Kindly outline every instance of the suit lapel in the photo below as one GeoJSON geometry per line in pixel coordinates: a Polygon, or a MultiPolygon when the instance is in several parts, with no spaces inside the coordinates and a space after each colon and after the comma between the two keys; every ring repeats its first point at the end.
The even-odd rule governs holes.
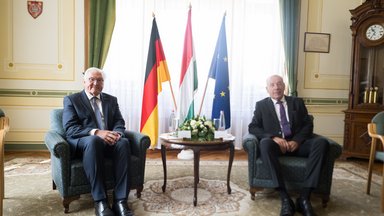
{"type": "Polygon", "coordinates": [[[293,123],[293,118],[294,120],[293,113],[294,115],[293,108],[294,107],[292,97],[286,96],[285,97],[287,103],[287,107],[289,119],[289,123],[290,123],[292,129],[293,123]]]}
{"type": "Polygon", "coordinates": [[[274,116],[274,120],[276,124],[277,122],[277,125],[281,125],[280,124],[276,111],[275,105],[271,98],[269,98],[267,106],[269,107],[267,107],[269,111],[270,113],[271,111],[271,115],[274,116]]]}
{"type": "Polygon", "coordinates": [[[87,95],[84,90],[82,93],[81,97],[81,101],[87,109],[90,114],[91,112],[91,114],[93,121],[94,122],[96,127],[97,127],[97,123],[95,122],[97,122],[95,114],[92,106],[89,99],[88,99],[87,95]]]}
{"type": "MultiPolygon", "coordinates": [[[[81,101],[88,110],[89,112],[94,113],[93,109],[91,105],[90,101],[87,96],[85,92],[86,91],[82,91],[81,97],[81,101]]],[[[94,120],[96,119],[93,113],[94,119],[94,120]]]]}
{"type": "Polygon", "coordinates": [[[104,117],[104,121],[105,129],[108,130],[109,130],[108,125],[109,115],[107,114],[111,112],[109,112],[110,107],[108,106],[109,102],[109,98],[107,97],[102,93],[101,92],[100,97],[102,104],[102,110],[104,117]]]}

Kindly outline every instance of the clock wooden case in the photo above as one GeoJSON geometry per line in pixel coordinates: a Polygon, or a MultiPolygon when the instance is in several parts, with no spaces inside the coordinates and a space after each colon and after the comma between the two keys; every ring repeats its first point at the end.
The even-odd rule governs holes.
{"type": "Polygon", "coordinates": [[[361,5],[354,9],[350,10],[352,23],[350,27],[352,31],[352,49],[351,72],[348,109],[344,111],[345,115],[345,123],[343,152],[342,157],[345,158],[351,157],[368,158],[370,149],[370,139],[367,133],[367,125],[371,120],[373,116],[379,112],[384,110],[383,87],[384,89],[384,0],[367,0],[361,5]]]}

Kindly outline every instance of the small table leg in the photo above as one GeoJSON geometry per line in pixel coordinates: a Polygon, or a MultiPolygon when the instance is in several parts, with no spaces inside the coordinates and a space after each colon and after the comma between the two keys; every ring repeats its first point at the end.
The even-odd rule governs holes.
{"type": "Polygon", "coordinates": [[[199,167],[200,153],[200,149],[193,149],[194,155],[194,194],[193,203],[195,207],[197,204],[197,185],[199,181],[199,167]]]}
{"type": "Polygon", "coordinates": [[[227,177],[227,188],[228,194],[231,194],[230,179],[231,170],[234,157],[234,147],[233,142],[232,142],[229,147],[230,151],[229,160],[228,170],[227,177]]]}
{"type": "Polygon", "coordinates": [[[166,188],[167,179],[167,175],[166,160],[166,147],[163,145],[161,145],[161,156],[163,165],[164,181],[162,188],[162,191],[165,192],[166,188]]]}

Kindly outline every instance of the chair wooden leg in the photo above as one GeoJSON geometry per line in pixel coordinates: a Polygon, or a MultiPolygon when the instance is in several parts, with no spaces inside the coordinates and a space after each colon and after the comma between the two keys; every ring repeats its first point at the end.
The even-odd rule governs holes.
{"type": "MultiPolygon", "coordinates": [[[[5,143],[0,143],[0,175],[0,195],[1,199],[4,199],[5,197],[4,176],[4,146],[3,144],[5,143]]],[[[4,130],[3,131],[0,135],[4,137],[4,135],[5,137],[4,130]]]]}
{"type": "MultiPolygon", "coordinates": [[[[4,175],[4,143],[3,141],[0,141],[0,177],[0,216],[4,215],[3,214],[3,199],[5,198],[4,175]]],[[[2,136],[0,139],[3,140],[3,139],[5,136],[4,130],[1,130],[0,136],[2,136]]]]}
{"type": "Polygon", "coordinates": [[[322,196],[321,194],[322,203],[322,207],[325,208],[327,207],[327,203],[329,202],[330,198],[330,194],[323,194],[322,196]]]}
{"type": "Polygon", "coordinates": [[[255,200],[255,193],[259,191],[262,191],[263,189],[264,188],[256,187],[250,187],[251,200],[255,200]]]}
{"type": "Polygon", "coordinates": [[[370,194],[371,181],[372,175],[372,171],[375,158],[376,146],[376,139],[372,137],[371,148],[369,160],[368,171],[367,184],[366,193],[369,194],[370,194]]]}
{"type": "Polygon", "coordinates": [[[141,193],[143,190],[143,185],[139,186],[136,188],[136,194],[137,198],[141,198],[141,193]]]}
{"type": "Polygon", "coordinates": [[[69,206],[71,202],[80,198],[80,195],[78,195],[76,196],[67,197],[63,198],[63,199],[62,203],[64,208],[64,212],[65,214],[69,213],[69,206]]]}
{"type": "MultiPolygon", "coordinates": [[[[384,171],[383,173],[382,179],[381,194],[381,212],[384,213],[384,171]]],[[[383,166],[383,172],[384,170],[384,164],[383,166]]]]}

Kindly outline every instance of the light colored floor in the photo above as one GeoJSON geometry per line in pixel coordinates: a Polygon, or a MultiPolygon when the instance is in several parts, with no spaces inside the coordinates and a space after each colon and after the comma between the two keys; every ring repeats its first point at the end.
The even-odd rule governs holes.
{"type": "MultiPolygon", "coordinates": [[[[229,155],[228,151],[201,151],[200,156],[200,160],[228,160],[229,155]]],[[[147,158],[154,159],[161,158],[161,154],[160,150],[156,149],[154,150],[148,150],[147,153],[147,158]]],[[[234,160],[247,160],[247,154],[245,151],[241,150],[235,150],[235,153],[234,160]]],[[[167,150],[167,159],[177,159],[177,154],[181,151],[179,150],[167,150]]]]}
{"type": "MultiPolygon", "coordinates": [[[[46,157],[47,159],[51,156],[48,151],[34,151],[30,152],[18,151],[6,151],[4,157],[5,161],[8,161],[14,158],[27,157],[35,156],[36,157],[46,157]]],[[[228,151],[202,151],[201,154],[200,160],[227,160],[229,156],[228,151]]],[[[148,148],[147,153],[147,159],[161,159],[161,153],[159,149],[152,150],[148,148]]],[[[346,161],[354,162],[353,163],[357,164],[363,168],[367,169],[368,165],[368,159],[363,159],[351,158],[346,161]]],[[[243,150],[235,150],[235,155],[234,160],[247,160],[247,153],[243,150]]],[[[383,171],[383,163],[380,162],[376,162],[373,169],[373,172],[382,175],[383,171]]],[[[177,155],[181,150],[167,150],[167,159],[177,159],[177,155]]]]}
{"type": "MultiPolygon", "coordinates": [[[[28,157],[32,156],[41,157],[45,157],[49,158],[50,156],[48,151],[35,151],[31,152],[17,151],[9,151],[5,152],[5,161],[8,161],[14,158],[19,157],[28,157]]],[[[200,159],[203,160],[226,160],[228,159],[229,155],[228,151],[201,151],[201,154],[200,159]]],[[[147,152],[147,158],[150,159],[160,159],[161,157],[161,153],[159,149],[153,149],[155,150],[148,149],[147,152]]],[[[234,160],[247,160],[247,155],[245,151],[241,150],[235,150],[235,155],[234,160]]],[[[179,150],[167,150],[167,159],[177,159],[177,154],[181,151],[179,150]]]]}

